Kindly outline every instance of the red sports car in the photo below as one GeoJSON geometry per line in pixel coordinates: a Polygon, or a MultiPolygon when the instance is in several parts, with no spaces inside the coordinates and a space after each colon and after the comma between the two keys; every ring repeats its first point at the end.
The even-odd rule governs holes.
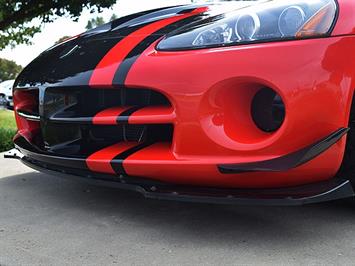
{"type": "Polygon", "coordinates": [[[18,131],[14,141],[17,151],[8,152],[7,157],[20,157],[25,164],[38,170],[65,175],[71,178],[82,177],[97,183],[137,191],[150,198],[219,203],[280,204],[296,205],[337,199],[354,196],[352,182],[355,173],[354,126],[355,110],[353,100],[355,85],[355,2],[351,0],[270,0],[266,1],[234,1],[208,5],[187,5],[148,11],[123,17],[68,40],[45,51],[20,73],[14,87],[14,100],[18,131]]]}

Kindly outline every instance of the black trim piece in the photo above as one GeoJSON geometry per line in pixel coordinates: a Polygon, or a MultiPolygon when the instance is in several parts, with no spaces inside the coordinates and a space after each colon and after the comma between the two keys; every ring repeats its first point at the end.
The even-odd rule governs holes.
{"type": "Polygon", "coordinates": [[[117,118],[117,123],[120,124],[128,124],[129,120],[129,117],[135,112],[143,108],[144,107],[140,107],[136,106],[137,107],[133,107],[129,109],[128,109],[120,114],[117,118]]]}
{"type": "Polygon", "coordinates": [[[142,143],[127,150],[118,155],[111,161],[111,165],[117,175],[126,175],[127,177],[127,174],[123,166],[123,163],[125,159],[126,159],[133,154],[153,144],[153,142],[148,142],[146,143],[142,143]]]}
{"type": "Polygon", "coordinates": [[[265,161],[256,162],[240,164],[224,164],[218,165],[219,171],[224,174],[237,174],[249,172],[278,172],[287,171],[302,165],[310,161],[318,156],[327,150],[333,145],[341,139],[351,129],[347,128],[341,128],[336,131],[325,138],[321,140],[314,144],[300,150],[278,158],[265,161]]]}
{"type": "Polygon", "coordinates": [[[133,65],[142,53],[151,45],[156,41],[171,31],[176,27],[180,27],[192,23],[197,18],[198,18],[202,15],[197,13],[197,15],[186,18],[166,26],[147,37],[132,50],[126,57],[120,65],[118,70],[116,72],[113,81],[113,85],[125,86],[125,81],[130,70],[133,65]]]}
{"type": "Polygon", "coordinates": [[[85,124],[89,125],[93,124],[93,117],[82,117],[68,118],[64,118],[58,117],[52,116],[54,117],[51,117],[47,120],[53,123],[62,124],[85,124]]]}
{"type": "Polygon", "coordinates": [[[67,167],[85,170],[89,170],[86,163],[86,158],[68,157],[62,157],[50,154],[42,151],[33,145],[31,145],[24,137],[20,137],[15,139],[14,143],[16,148],[25,156],[30,158],[41,162],[45,164],[51,164],[56,165],[62,167],[67,167]]]}
{"type": "Polygon", "coordinates": [[[216,204],[277,206],[298,206],[354,197],[354,191],[350,181],[343,179],[334,179],[318,183],[287,188],[273,189],[229,189],[185,186],[169,184],[151,180],[124,176],[119,179],[112,176],[77,170],[78,169],[60,168],[49,165],[45,165],[24,156],[21,160],[25,165],[34,169],[48,174],[62,177],[72,181],[84,181],[93,185],[116,188],[140,193],[146,198],[150,199],[167,200],[184,202],[188,202],[216,204]]]}

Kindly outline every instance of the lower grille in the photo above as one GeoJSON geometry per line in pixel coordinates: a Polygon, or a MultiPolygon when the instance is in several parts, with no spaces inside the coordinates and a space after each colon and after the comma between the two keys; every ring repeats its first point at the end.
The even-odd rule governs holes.
{"type": "Polygon", "coordinates": [[[40,129],[32,142],[36,144],[40,150],[63,156],[85,157],[103,148],[119,142],[134,142],[138,143],[149,142],[171,142],[173,137],[173,125],[174,111],[168,99],[163,95],[153,90],[128,88],[112,89],[95,89],[88,87],[67,87],[63,88],[46,88],[41,92],[37,89],[26,90],[20,89],[15,90],[15,104],[19,107],[16,114],[23,120],[29,121],[31,117],[38,117],[37,122],[32,119],[32,123],[38,123],[40,129]],[[31,104],[24,105],[25,100],[31,104]]]}

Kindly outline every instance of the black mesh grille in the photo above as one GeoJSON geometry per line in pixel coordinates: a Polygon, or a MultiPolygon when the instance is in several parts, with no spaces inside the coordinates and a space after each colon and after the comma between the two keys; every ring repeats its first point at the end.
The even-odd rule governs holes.
{"type": "Polygon", "coordinates": [[[165,96],[155,91],[144,89],[123,88],[119,89],[95,89],[88,87],[71,87],[67,88],[50,88],[45,90],[44,105],[44,116],[47,118],[55,115],[65,117],[92,117],[101,111],[112,107],[123,106],[136,106],[140,107],[149,106],[162,106],[160,105],[170,106],[170,103],[165,96]]]}
{"type": "Polygon", "coordinates": [[[137,124],[133,125],[126,123],[117,123],[117,125],[93,125],[93,117],[104,110],[115,107],[135,107],[138,109],[150,106],[170,106],[170,103],[165,96],[155,91],[146,89],[123,88],[115,89],[95,89],[88,87],[67,87],[63,88],[45,88],[41,94],[37,89],[38,98],[43,98],[38,101],[43,103],[36,107],[37,111],[30,110],[37,113],[39,109],[41,131],[35,141],[38,148],[50,152],[60,155],[68,155],[72,156],[85,157],[96,151],[113,144],[121,142],[147,142],[172,141],[173,127],[171,124],[137,124]],[[73,123],[65,122],[69,117],[73,123]],[[52,118],[59,118],[64,119],[59,121],[52,118]]]}

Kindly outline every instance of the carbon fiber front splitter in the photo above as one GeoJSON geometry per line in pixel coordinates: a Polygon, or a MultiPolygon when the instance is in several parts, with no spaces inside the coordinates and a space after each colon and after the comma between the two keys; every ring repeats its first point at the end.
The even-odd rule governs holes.
{"type": "Polygon", "coordinates": [[[269,189],[229,189],[202,187],[185,186],[162,183],[150,180],[124,176],[116,177],[108,175],[96,174],[82,170],[59,167],[42,163],[24,156],[17,150],[13,150],[5,154],[5,158],[12,158],[19,159],[26,165],[38,171],[47,173],[52,175],[64,177],[71,180],[78,180],[85,181],[91,184],[138,192],[146,198],[154,199],[217,204],[253,205],[276,206],[296,206],[329,201],[353,197],[355,196],[352,184],[349,180],[341,179],[334,179],[324,182],[294,187],[289,188],[269,189]]]}

